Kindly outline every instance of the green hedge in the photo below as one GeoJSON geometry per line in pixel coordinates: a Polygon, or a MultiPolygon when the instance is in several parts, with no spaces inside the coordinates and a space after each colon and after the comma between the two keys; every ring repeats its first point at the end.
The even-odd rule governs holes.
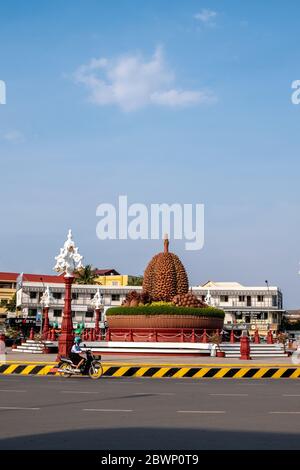
{"type": "Polygon", "coordinates": [[[154,315],[190,315],[202,317],[202,316],[224,318],[224,311],[213,307],[196,308],[192,307],[181,307],[165,305],[158,306],[144,305],[146,306],[128,307],[124,306],[116,307],[109,308],[106,312],[106,316],[119,315],[147,315],[145,316],[154,315]]]}

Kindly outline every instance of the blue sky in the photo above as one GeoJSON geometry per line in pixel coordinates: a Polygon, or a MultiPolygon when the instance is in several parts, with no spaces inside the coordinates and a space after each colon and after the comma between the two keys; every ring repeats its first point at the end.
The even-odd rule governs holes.
{"type": "Polygon", "coordinates": [[[100,267],[114,267],[124,273],[141,274],[151,256],[162,247],[159,241],[99,241],[96,236],[96,206],[102,202],[116,203],[119,194],[127,194],[129,203],[205,203],[205,246],[200,252],[185,251],[182,241],[171,241],[171,247],[184,261],[192,284],[202,283],[209,279],[238,281],[247,285],[264,285],[265,279],[283,289],[286,307],[300,307],[300,278],[298,274],[300,256],[299,235],[300,231],[298,178],[299,174],[299,142],[300,107],[291,103],[291,82],[300,78],[299,24],[300,6],[296,0],[285,5],[280,1],[159,1],[143,2],[131,0],[113,1],[13,1],[0,3],[0,77],[7,85],[7,104],[0,106],[0,155],[1,173],[0,196],[0,271],[50,272],[69,227],[73,227],[74,237],[87,263],[100,267]],[[125,82],[121,73],[125,67],[127,75],[125,82]]]}

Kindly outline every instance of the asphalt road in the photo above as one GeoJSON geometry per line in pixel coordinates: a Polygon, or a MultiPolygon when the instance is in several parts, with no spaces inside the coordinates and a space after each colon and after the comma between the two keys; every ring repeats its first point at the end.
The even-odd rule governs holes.
{"type": "Polygon", "coordinates": [[[25,376],[0,376],[0,449],[132,449],[167,449],[300,449],[300,380],[241,380],[143,379],[103,378],[98,381],[93,381],[87,378],[72,378],[25,376]]]}

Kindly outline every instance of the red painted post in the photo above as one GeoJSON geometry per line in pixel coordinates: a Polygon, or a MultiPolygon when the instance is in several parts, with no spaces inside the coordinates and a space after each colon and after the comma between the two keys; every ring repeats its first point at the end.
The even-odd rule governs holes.
{"type": "Polygon", "coordinates": [[[192,331],[191,342],[195,343],[195,330],[193,327],[192,331]]]}
{"type": "Polygon", "coordinates": [[[29,340],[34,340],[34,331],[33,326],[30,330],[29,340]]]}
{"type": "Polygon", "coordinates": [[[73,324],[71,312],[71,306],[72,298],[71,293],[72,285],[74,277],[69,276],[65,276],[65,299],[63,316],[61,328],[61,332],[58,343],[59,356],[69,356],[72,346],[74,337],[73,328],[73,324]]]}
{"type": "Polygon", "coordinates": [[[183,329],[181,329],[180,338],[180,342],[184,342],[184,334],[183,329]]]}
{"type": "Polygon", "coordinates": [[[230,335],[230,343],[235,343],[234,331],[232,328],[230,335]]]}
{"type": "Polygon", "coordinates": [[[207,332],[205,328],[202,336],[202,343],[207,343],[209,342],[207,332]]]}
{"type": "Polygon", "coordinates": [[[267,344],[274,344],[274,342],[273,335],[271,330],[269,330],[267,336],[267,344]]]}
{"type": "Polygon", "coordinates": [[[100,331],[99,325],[100,317],[100,309],[96,308],[95,311],[95,328],[96,338],[99,335],[100,331]]]}
{"type": "Polygon", "coordinates": [[[55,341],[56,337],[56,333],[54,328],[53,328],[50,333],[50,339],[51,341],[55,341]]]}
{"type": "Polygon", "coordinates": [[[243,360],[249,360],[251,359],[250,354],[250,343],[248,334],[244,335],[242,334],[241,338],[240,339],[240,359],[243,360]]]}
{"type": "Polygon", "coordinates": [[[256,329],[254,335],[254,343],[256,344],[260,344],[260,338],[259,334],[258,329],[256,329]]]}
{"type": "Polygon", "coordinates": [[[44,307],[43,310],[43,323],[42,338],[43,340],[47,340],[48,336],[48,332],[50,327],[49,326],[49,307],[44,307]]]}

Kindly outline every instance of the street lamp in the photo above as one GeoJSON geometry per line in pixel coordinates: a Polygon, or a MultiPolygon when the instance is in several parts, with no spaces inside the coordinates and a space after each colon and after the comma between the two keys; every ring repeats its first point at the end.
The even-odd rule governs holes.
{"type": "Polygon", "coordinates": [[[104,308],[103,296],[104,295],[100,294],[100,288],[97,288],[97,290],[95,294],[90,303],[90,304],[95,310],[95,332],[96,338],[99,334],[99,330],[100,331],[99,327],[100,313],[103,308],[104,308]]]}
{"type": "Polygon", "coordinates": [[[72,237],[72,231],[69,229],[68,235],[63,247],[60,251],[59,255],[55,257],[56,263],[54,270],[60,274],[64,274],[65,286],[65,298],[64,309],[61,328],[61,332],[58,343],[59,345],[59,356],[68,356],[71,350],[73,342],[73,324],[71,310],[71,304],[72,300],[71,295],[71,289],[74,278],[74,272],[79,269],[83,268],[82,261],[83,257],[78,252],[78,248],[76,247],[72,237]]]}
{"type": "Polygon", "coordinates": [[[49,287],[50,286],[47,286],[41,298],[40,302],[43,308],[42,313],[42,321],[43,325],[42,332],[42,339],[45,340],[47,339],[49,328],[49,309],[50,305],[54,302],[54,299],[49,287]]]}

